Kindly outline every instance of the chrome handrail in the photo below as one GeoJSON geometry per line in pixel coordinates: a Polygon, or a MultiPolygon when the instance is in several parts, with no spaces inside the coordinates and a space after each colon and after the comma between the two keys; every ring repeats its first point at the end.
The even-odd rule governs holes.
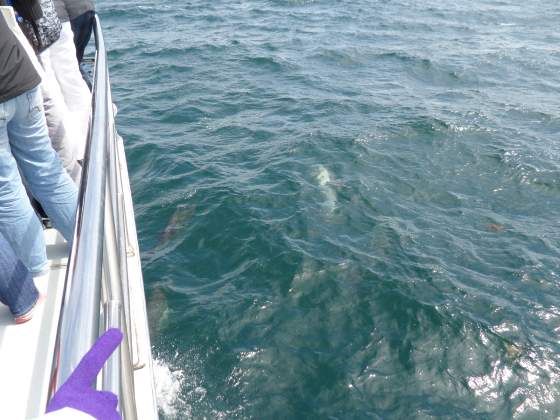
{"type": "Polygon", "coordinates": [[[51,376],[51,392],[55,391],[69,376],[83,356],[92,346],[99,335],[100,301],[103,252],[105,190],[107,167],[108,132],[107,115],[107,77],[106,54],[102,35],[97,18],[94,26],[96,51],[92,100],[92,123],[89,132],[82,176],[73,242],[67,271],[54,355],[53,372],[51,376]]]}
{"type": "Polygon", "coordinates": [[[101,388],[118,394],[120,410],[126,420],[137,418],[135,403],[133,369],[130,349],[128,288],[128,274],[126,270],[126,238],[122,237],[123,209],[118,204],[118,198],[122,193],[122,188],[116,181],[117,168],[116,161],[117,146],[105,46],[98,16],[96,14],[94,28],[96,50],[92,99],[92,120],[87,143],[80,189],[73,243],[68,263],[54,353],[48,399],[71,374],[85,353],[90,349],[101,332],[114,326],[123,330],[124,338],[120,348],[104,367],[101,388]],[[103,322],[99,319],[103,311],[103,322]]]}

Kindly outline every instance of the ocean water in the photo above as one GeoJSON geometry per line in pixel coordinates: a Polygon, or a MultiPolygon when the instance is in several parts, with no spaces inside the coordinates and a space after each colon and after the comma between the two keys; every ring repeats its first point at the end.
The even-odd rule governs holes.
{"type": "Polygon", "coordinates": [[[547,419],[560,417],[560,34],[560,4],[555,0],[474,0],[466,3],[447,0],[266,0],[98,1],[108,47],[114,99],[119,109],[118,128],[126,143],[146,286],[161,417],[165,419],[422,419],[445,418],[547,419]]]}

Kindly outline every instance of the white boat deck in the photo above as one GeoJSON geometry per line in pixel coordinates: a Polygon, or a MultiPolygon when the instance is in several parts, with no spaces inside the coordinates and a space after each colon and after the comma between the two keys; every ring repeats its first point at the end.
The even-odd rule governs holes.
{"type": "MultiPolygon", "coordinates": [[[[38,290],[47,296],[47,300],[36,311],[32,320],[24,324],[16,325],[7,307],[0,303],[0,419],[13,420],[27,419],[39,416],[45,411],[56,335],[66,272],[68,252],[66,242],[55,229],[44,230],[50,269],[48,273],[34,279],[38,290]]],[[[135,404],[139,419],[157,419],[157,414],[149,332],[141,266],[127,166],[122,139],[118,137],[117,142],[117,159],[123,186],[123,194],[126,224],[127,261],[131,322],[129,329],[131,333],[131,357],[133,365],[135,404]]]]}
{"type": "Polygon", "coordinates": [[[36,311],[32,320],[24,324],[16,325],[7,307],[0,304],[0,377],[0,395],[1,417],[5,419],[16,420],[34,417],[44,413],[50,376],[57,326],[66,270],[67,256],[67,243],[55,229],[47,229],[45,233],[50,269],[48,273],[34,279],[38,290],[47,296],[47,300],[36,311]]]}

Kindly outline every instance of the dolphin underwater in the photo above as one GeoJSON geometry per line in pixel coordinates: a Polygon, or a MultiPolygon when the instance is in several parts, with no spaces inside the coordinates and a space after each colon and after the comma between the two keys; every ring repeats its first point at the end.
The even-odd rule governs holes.
{"type": "Polygon", "coordinates": [[[156,249],[160,248],[168,242],[175,238],[179,232],[183,230],[185,225],[193,216],[197,207],[185,204],[181,204],[176,208],[169,221],[167,225],[160,235],[158,243],[156,249]]]}
{"type": "Polygon", "coordinates": [[[335,190],[333,187],[333,181],[330,173],[326,167],[319,164],[315,178],[322,194],[323,194],[325,200],[323,204],[329,213],[331,213],[336,209],[337,203],[337,195],[335,190]]]}
{"type": "Polygon", "coordinates": [[[169,309],[166,295],[162,286],[156,286],[152,291],[149,296],[147,307],[149,328],[150,334],[154,339],[159,336],[162,329],[164,328],[169,316],[170,309],[169,309]]]}

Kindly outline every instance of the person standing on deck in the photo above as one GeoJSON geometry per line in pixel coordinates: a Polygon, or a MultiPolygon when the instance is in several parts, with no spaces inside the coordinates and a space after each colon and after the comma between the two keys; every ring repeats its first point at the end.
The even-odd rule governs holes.
{"type": "Polygon", "coordinates": [[[53,0],[61,25],[60,37],[47,49],[39,54],[41,62],[47,64],[44,68],[46,72],[52,71],[61,90],[65,102],[74,123],[78,137],[75,141],[75,155],[78,160],[83,160],[90,119],[91,105],[91,93],[81,74],[74,43],[74,36],[71,26],[68,7],[73,1],[65,0],[53,0]]]}
{"type": "Polygon", "coordinates": [[[82,169],[78,162],[79,158],[76,151],[82,147],[78,144],[82,136],[66,104],[62,91],[52,67],[49,54],[45,51],[60,38],[61,25],[52,0],[37,0],[28,2],[31,4],[36,3],[43,17],[39,18],[31,16],[27,11],[26,0],[0,0],[0,5],[13,5],[14,9],[21,17],[20,26],[29,43],[38,54],[42,69],[38,69],[42,80],[41,90],[49,135],[53,146],[60,158],[65,169],[76,183],[80,181],[82,169]]]}
{"type": "Polygon", "coordinates": [[[31,205],[22,183],[21,172],[32,194],[41,204],[56,227],[68,241],[72,241],[77,203],[77,187],[63,168],[59,159],[50,142],[43,109],[43,102],[39,88],[41,80],[30,59],[10,28],[4,17],[0,14],[0,231],[9,242],[16,255],[33,274],[40,274],[48,269],[48,264],[42,226],[31,205]]]}

